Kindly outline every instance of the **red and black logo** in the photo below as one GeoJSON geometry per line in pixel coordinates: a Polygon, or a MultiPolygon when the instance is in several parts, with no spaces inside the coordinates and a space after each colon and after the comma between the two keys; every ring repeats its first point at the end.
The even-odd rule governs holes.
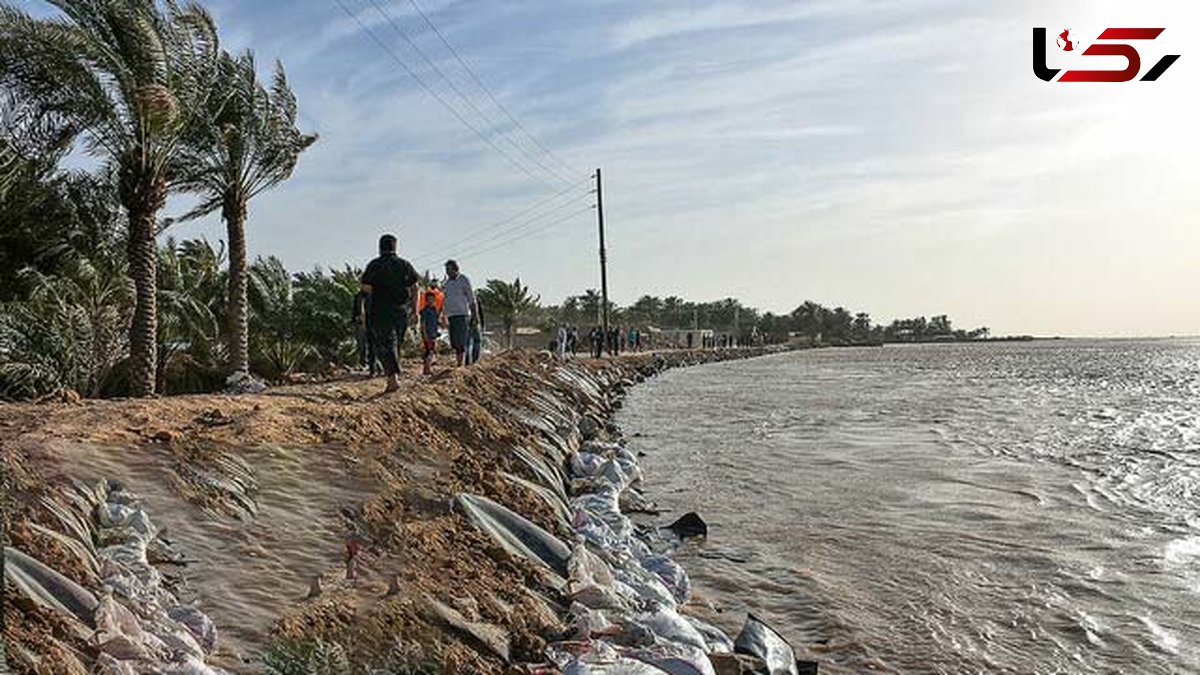
{"type": "MultiPolygon", "coordinates": [[[[1158,38],[1165,28],[1106,28],[1094,42],[1082,51],[1082,56],[1114,56],[1123,57],[1127,63],[1123,70],[1067,70],[1055,81],[1055,77],[1062,71],[1047,67],[1047,30],[1043,27],[1033,28],[1033,69],[1036,76],[1047,82],[1128,82],[1134,80],[1141,71],[1141,56],[1135,47],[1122,41],[1149,41],[1158,38]]],[[[1162,58],[1139,79],[1145,82],[1157,80],[1179,59],[1180,55],[1167,55],[1162,58]]],[[[1081,45],[1069,28],[1057,34],[1056,45],[1063,52],[1076,52],[1081,45]]]]}

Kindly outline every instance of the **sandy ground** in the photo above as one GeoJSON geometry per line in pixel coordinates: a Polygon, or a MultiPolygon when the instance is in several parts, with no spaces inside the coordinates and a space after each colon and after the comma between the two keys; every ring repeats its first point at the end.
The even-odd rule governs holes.
{"type": "MultiPolygon", "coordinates": [[[[409,378],[399,392],[382,395],[383,381],[365,379],[278,388],[261,395],[207,396],[9,405],[1,407],[0,441],[13,504],[10,541],[85,585],[88,578],[55,543],[30,531],[27,522],[47,522],[35,498],[66,479],[118,479],[144,498],[150,515],[190,559],[180,573],[198,606],[213,618],[221,632],[220,665],[235,670],[255,671],[252,655],[272,639],[321,637],[342,644],[350,654],[368,659],[393,651],[396,634],[407,638],[406,659],[437,664],[446,672],[502,672],[504,665],[430,619],[423,599],[433,597],[511,632],[515,659],[538,660],[544,637],[561,629],[553,611],[526,589],[539,583],[533,569],[502,554],[449,509],[451,497],[464,491],[491,496],[550,525],[544,506],[496,479],[496,469],[511,468],[506,449],[531,443],[530,430],[502,413],[503,402],[526,397],[543,384],[528,375],[551,367],[545,357],[511,354],[469,370],[446,372],[431,379],[409,378]],[[242,518],[223,495],[191,479],[196,472],[219,475],[229,454],[238,457],[255,470],[257,515],[242,518]],[[364,539],[356,580],[345,579],[345,539],[350,521],[364,539]],[[314,599],[304,597],[318,575],[324,591],[314,599]]],[[[7,638],[42,654],[59,647],[42,638],[62,635],[52,616],[8,595],[5,611],[7,638]]],[[[634,361],[585,366],[626,372],[634,361]]],[[[62,644],[87,656],[87,649],[63,639],[62,644]]]]}
{"type": "MultiPolygon", "coordinates": [[[[562,634],[561,611],[532,565],[506,555],[449,508],[452,497],[465,491],[493,498],[552,531],[556,520],[544,502],[498,478],[499,470],[522,474],[511,453],[512,446],[533,447],[539,442],[535,429],[514,419],[510,405],[550,389],[569,400],[587,398],[551,374],[557,366],[545,355],[511,353],[467,370],[446,371],[429,380],[410,376],[398,393],[382,394],[383,381],[360,379],[276,388],[257,396],[188,396],[143,400],[78,401],[0,406],[0,462],[8,482],[10,542],[86,586],[89,575],[55,542],[30,530],[28,523],[51,523],[37,501],[67,480],[118,480],[143,497],[149,514],[188,558],[188,565],[166,573],[178,576],[182,596],[213,617],[221,636],[216,664],[236,672],[258,672],[255,655],[274,640],[319,638],[339,643],[359,663],[378,663],[389,654],[428,672],[495,673],[513,669],[479,644],[447,627],[428,610],[431,597],[457,609],[468,618],[501,626],[511,637],[513,662],[540,661],[545,641],[562,634]],[[256,514],[248,515],[219,485],[241,461],[254,471],[256,514]],[[348,581],[344,562],[346,535],[353,529],[362,543],[357,578],[348,581]],[[314,598],[305,597],[318,576],[323,591],[314,598]]],[[[88,646],[70,638],[53,615],[6,591],[4,613],[11,665],[14,644],[46,658],[39,672],[71,672],[54,666],[56,650],[72,650],[85,665],[95,656],[88,646]]],[[[607,361],[580,360],[574,365],[615,382],[649,368],[658,355],[641,355],[607,361]]]]}

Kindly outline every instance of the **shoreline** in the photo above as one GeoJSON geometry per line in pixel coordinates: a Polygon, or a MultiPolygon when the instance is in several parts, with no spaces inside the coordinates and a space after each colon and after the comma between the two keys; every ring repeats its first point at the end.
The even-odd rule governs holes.
{"type": "MultiPolygon", "coordinates": [[[[540,487],[554,489],[544,466],[567,470],[585,441],[578,422],[587,418],[600,430],[594,442],[620,444],[611,417],[627,387],[667,369],[779,353],[788,349],[741,349],[624,355],[616,360],[556,362],[542,355],[512,354],[385,397],[373,393],[379,381],[296,386],[250,396],[190,396],[167,399],[5,406],[14,413],[0,429],[4,468],[14,492],[12,543],[91,590],[99,581],[65,548],[29,528],[49,521],[39,498],[51,496],[71,479],[96,480],[98,472],[131,474],[117,477],[134,497],[144,498],[147,516],[167,525],[179,550],[211,551],[225,568],[207,569],[202,558],[175,572],[203,581],[226,580],[233,588],[275,582],[288,596],[257,618],[260,628],[249,633],[277,651],[334,645],[349,662],[365,664],[395,659],[427,665],[435,672],[503,672],[514,664],[546,662],[547,640],[570,635],[570,597],[545,579],[543,566],[514,555],[465,516],[464,494],[505,506],[527,522],[569,538],[579,534],[562,530],[564,515],[540,487]],[[303,542],[307,568],[287,561],[255,569],[257,559],[274,555],[267,543],[241,561],[205,529],[213,522],[254,523],[256,518],[298,531],[323,530],[303,542]],[[362,547],[353,564],[359,578],[345,580],[336,525],[306,528],[286,519],[286,501],[327,502],[323,516],[337,521],[337,510],[362,547]],[[359,482],[337,496],[318,495],[323,478],[342,472],[359,482]],[[507,659],[471,632],[477,630],[507,637],[507,659]],[[277,471],[286,449],[297,450],[298,464],[314,474],[277,471]],[[258,480],[239,496],[235,474],[242,465],[258,480]],[[291,492],[271,493],[279,476],[292,476],[291,492]],[[304,592],[318,578],[321,594],[303,600],[304,592]]],[[[19,649],[8,648],[9,665],[19,672],[30,648],[88,657],[88,650],[49,614],[6,589],[5,634],[19,649]],[[38,625],[57,646],[21,630],[19,625],[38,625]]],[[[247,658],[256,645],[225,639],[203,655],[214,671],[253,672],[261,665],[247,658]]],[[[195,593],[220,633],[237,636],[238,598],[225,607],[210,601],[201,582],[195,593]]]]}

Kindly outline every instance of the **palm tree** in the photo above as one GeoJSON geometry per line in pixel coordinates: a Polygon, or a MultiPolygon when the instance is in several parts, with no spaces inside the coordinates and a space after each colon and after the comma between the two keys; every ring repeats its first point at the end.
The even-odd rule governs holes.
{"type": "Polygon", "coordinates": [[[181,188],[202,194],[204,201],[183,219],[197,218],[219,210],[226,224],[229,249],[229,309],[227,325],[232,372],[249,372],[248,282],[245,225],[249,200],[289,179],[302,152],[317,140],[317,136],[301,134],[296,125],[297,105],[282,65],[277,62],[271,89],[267,90],[259,81],[253,53],[248,51],[236,57],[221,53],[214,95],[209,97],[209,108],[201,123],[195,126],[176,162],[181,188]]]}
{"type": "Polygon", "coordinates": [[[85,137],[87,150],[107,159],[117,170],[119,199],[128,216],[127,256],[136,292],[130,336],[130,384],[135,395],[150,395],[154,392],[156,365],[156,252],[157,217],[171,186],[170,164],[188,130],[206,110],[218,51],[215,23],[205,10],[194,4],[180,5],[173,0],[160,7],[156,0],[48,0],[62,13],[59,17],[39,19],[13,7],[0,6],[0,86],[69,121],[85,137]]]}
{"type": "Polygon", "coordinates": [[[513,331],[517,318],[523,313],[538,307],[540,296],[532,295],[528,287],[523,286],[518,276],[511,284],[497,279],[488,280],[486,287],[478,292],[479,300],[487,309],[487,316],[499,318],[505,330],[507,344],[511,349],[513,342],[513,331]]]}
{"type": "Polygon", "coordinates": [[[580,304],[580,309],[586,320],[590,321],[594,319],[596,325],[602,324],[602,297],[600,293],[594,289],[587,289],[583,296],[579,296],[580,304]]]}
{"type": "Polygon", "coordinates": [[[669,296],[663,300],[661,312],[663,323],[674,328],[680,328],[691,325],[691,316],[683,317],[686,303],[683,299],[677,296],[669,296]]]}
{"type": "Polygon", "coordinates": [[[160,247],[157,267],[158,303],[159,310],[156,390],[167,392],[167,371],[175,360],[186,357],[193,365],[208,371],[219,367],[223,354],[218,317],[224,298],[225,281],[221,269],[225,255],[224,248],[215,249],[205,240],[190,240],[177,243],[170,238],[160,247]]]}

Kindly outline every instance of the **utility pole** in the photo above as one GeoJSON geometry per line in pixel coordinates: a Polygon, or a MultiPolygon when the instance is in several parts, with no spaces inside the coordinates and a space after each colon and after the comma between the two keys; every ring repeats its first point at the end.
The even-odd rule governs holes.
{"type": "Polygon", "coordinates": [[[599,248],[601,275],[602,327],[603,327],[605,344],[609,343],[609,310],[607,276],[607,259],[606,248],[601,169],[597,168],[595,173],[599,234],[599,248]]]}

